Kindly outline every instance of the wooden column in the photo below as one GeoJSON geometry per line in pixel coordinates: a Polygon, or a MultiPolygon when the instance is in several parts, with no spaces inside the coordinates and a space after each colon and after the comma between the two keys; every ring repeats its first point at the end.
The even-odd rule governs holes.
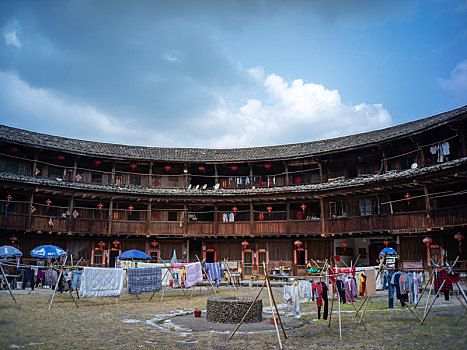
{"type": "Polygon", "coordinates": [[[218,206],[216,201],[214,204],[214,223],[213,221],[214,227],[213,226],[214,232],[214,233],[217,237],[218,231],[218,206]]]}
{"type": "Polygon", "coordinates": [[[326,181],[324,176],[323,167],[321,162],[317,161],[319,172],[320,179],[320,183],[324,183],[326,181]]]}
{"type": "Polygon", "coordinates": [[[115,160],[112,164],[111,177],[111,184],[115,184],[115,171],[116,165],[115,160]]]}
{"type": "Polygon", "coordinates": [[[467,157],[467,144],[466,139],[465,132],[463,128],[461,123],[459,123],[459,125],[458,134],[460,139],[462,151],[462,155],[463,157],[467,157]]]}
{"type": "Polygon", "coordinates": [[[424,168],[425,166],[425,156],[423,150],[423,148],[419,146],[419,153],[420,159],[419,166],[420,168],[424,168]]]}
{"type": "Polygon", "coordinates": [[[68,227],[67,234],[70,235],[72,234],[72,224],[74,205],[74,199],[75,195],[72,195],[69,202],[69,208],[70,214],[68,218],[68,227]]]}
{"type": "Polygon", "coordinates": [[[290,203],[288,199],[286,199],[286,235],[289,236],[290,236],[290,231],[291,233],[290,226],[290,203]]]}
{"type": "Polygon", "coordinates": [[[149,237],[150,237],[150,224],[152,216],[152,206],[151,199],[150,199],[147,205],[147,210],[146,227],[146,236],[149,237]]]}
{"type": "MultiPolygon", "coordinates": [[[[32,215],[31,211],[32,209],[34,197],[34,192],[31,192],[29,198],[28,208],[27,219],[26,228],[26,232],[30,232],[31,223],[32,219],[32,215]]],[[[37,187],[36,190],[37,192],[37,187]]]]}
{"type": "Polygon", "coordinates": [[[285,161],[283,161],[285,172],[285,186],[291,185],[290,184],[289,174],[288,163],[285,161]]]}
{"type": "Polygon", "coordinates": [[[188,212],[187,203],[185,199],[184,203],[184,207],[182,215],[183,221],[182,219],[183,225],[183,229],[182,227],[183,235],[186,236],[187,236],[188,232],[188,212]]]}
{"type": "Polygon", "coordinates": [[[78,156],[76,157],[75,157],[73,169],[72,178],[72,182],[76,182],[77,168],[77,167],[79,156],[78,156]]]}
{"type": "Polygon", "coordinates": [[[326,233],[325,226],[325,215],[324,204],[324,200],[321,196],[320,201],[320,212],[321,230],[321,236],[325,237],[326,233]]]}
{"type": "Polygon", "coordinates": [[[33,170],[33,177],[36,177],[37,176],[36,173],[37,166],[39,154],[40,154],[40,150],[38,153],[37,151],[34,157],[33,168],[32,172],[33,170]]]}
{"type": "MultiPolygon", "coordinates": [[[[114,199],[113,196],[110,200],[109,207],[108,220],[108,224],[107,235],[110,236],[112,232],[113,211],[113,201],[114,199]]],[[[115,165],[113,168],[113,170],[115,169],[115,165]]],[[[114,171],[113,173],[114,176],[114,171]]]]}
{"type": "Polygon", "coordinates": [[[150,162],[149,167],[148,176],[148,180],[147,187],[153,187],[152,173],[153,163],[154,162],[150,162]]]}
{"type": "Polygon", "coordinates": [[[219,183],[218,172],[217,164],[214,164],[215,179],[215,183],[219,183]]]}
{"type": "Polygon", "coordinates": [[[254,209],[253,204],[251,198],[249,203],[250,207],[250,236],[254,236],[254,209]]]}
{"type": "Polygon", "coordinates": [[[249,173],[251,187],[253,187],[255,185],[253,179],[254,177],[252,164],[250,163],[248,163],[250,172],[249,173]]]}

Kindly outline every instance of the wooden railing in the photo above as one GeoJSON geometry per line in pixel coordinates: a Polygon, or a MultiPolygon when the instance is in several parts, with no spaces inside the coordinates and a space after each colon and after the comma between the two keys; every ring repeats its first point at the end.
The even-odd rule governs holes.
{"type": "Polygon", "coordinates": [[[24,230],[26,229],[28,224],[27,222],[28,220],[27,215],[23,214],[10,213],[6,216],[8,217],[3,216],[1,217],[0,226],[1,228],[10,229],[15,229],[24,230]]]}
{"type": "MultiPolygon", "coordinates": [[[[181,236],[186,235],[190,237],[215,236],[264,236],[295,235],[317,235],[321,233],[321,220],[292,220],[256,221],[252,223],[248,221],[226,222],[189,222],[186,228],[177,221],[150,221],[112,220],[111,234],[165,236],[181,236]]],[[[397,233],[421,232],[431,227],[445,227],[467,224],[467,206],[455,207],[431,210],[429,218],[425,211],[399,213],[388,215],[327,219],[325,223],[326,233],[391,231],[397,233]]],[[[66,232],[92,234],[108,234],[108,220],[106,219],[52,217],[44,215],[33,214],[29,221],[27,214],[15,213],[9,213],[7,217],[1,217],[0,224],[1,229],[10,229],[52,232],[66,232]]]]}

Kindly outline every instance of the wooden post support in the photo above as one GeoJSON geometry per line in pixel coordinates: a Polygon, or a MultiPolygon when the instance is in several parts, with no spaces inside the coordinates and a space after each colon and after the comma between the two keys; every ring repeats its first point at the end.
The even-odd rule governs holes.
{"type": "Polygon", "coordinates": [[[20,307],[10,288],[9,282],[4,271],[2,264],[0,264],[1,271],[7,285],[7,287],[11,296],[15,303],[17,308],[20,309],[20,307]]]}
{"type": "Polygon", "coordinates": [[[263,263],[263,268],[265,272],[265,279],[267,279],[267,284],[268,288],[270,291],[270,293],[277,315],[285,338],[287,339],[287,336],[284,328],[283,325],[276,302],[273,294],[269,276],[269,270],[266,270],[266,266],[264,261],[263,263]]]}
{"type": "Polygon", "coordinates": [[[216,295],[217,294],[218,294],[209,276],[205,270],[198,256],[196,254],[196,257],[198,261],[201,265],[203,271],[206,275],[206,277],[208,278],[208,282],[209,281],[212,288],[216,295]]]}
{"type": "Polygon", "coordinates": [[[420,320],[420,325],[422,325],[423,324],[431,309],[438,296],[444,285],[446,281],[444,280],[441,285],[427,311],[424,315],[421,321],[420,320]]]}

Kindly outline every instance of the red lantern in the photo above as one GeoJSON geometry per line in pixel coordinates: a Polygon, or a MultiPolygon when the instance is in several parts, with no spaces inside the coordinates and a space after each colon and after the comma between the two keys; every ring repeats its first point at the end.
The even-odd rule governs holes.
{"type": "Polygon", "coordinates": [[[167,166],[164,166],[164,169],[168,172],[173,168],[169,165],[165,165],[167,166]]]}
{"type": "Polygon", "coordinates": [[[302,244],[302,242],[300,240],[296,240],[294,243],[294,244],[298,249],[302,244]]]}
{"type": "Polygon", "coordinates": [[[249,244],[246,240],[241,243],[241,244],[244,250],[245,249],[248,247],[249,244]]]}
{"type": "Polygon", "coordinates": [[[157,241],[153,241],[150,243],[153,248],[154,246],[154,248],[158,246],[158,242],[157,241]]]}
{"type": "Polygon", "coordinates": [[[231,165],[231,170],[235,172],[238,168],[238,166],[233,165],[232,167],[231,165]]]}
{"type": "Polygon", "coordinates": [[[273,208],[270,206],[269,206],[266,208],[269,214],[271,214],[273,208]]]}
{"type": "Polygon", "coordinates": [[[235,205],[232,209],[234,213],[235,216],[237,214],[235,213],[239,210],[238,209],[235,205]]]}
{"type": "Polygon", "coordinates": [[[105,243],[101,241],[98,243],[96,244],[98,245],[100,250],[104,249],[102,248],[105,247],[105,243]]]}
{"type": "Polygon", "coordinates": [[[15,243],[19,240],[18,239],[16,236],[11,236],[10,238],[9,236],[9,241],[13,244],[17,244],[15,243]]]}
{"type": "Polygon", "coordinates": [[[423,239],[423,243],[428,247],[430,246],[433,241],[430,237],[426,237],[423,239]]]}
{"type": "Polygon", "coordinates": [[[410,193],[406,193],[405,196],[404,196],[407,201],[407,204],[410,205],[410,201],[411,197],[410,193]]]}
{"type": "Polygon", "coordinates": [[[296,216],[298,219],[302,219],[303,215],[301,212],[297,212],[296,216]]]}
{"type": "Polygon", "coordinates": [[[129,214],[132,215],[132,211],[134,208],[131,204],[129,207],[128,205],[129,214]]]}
{"type": "Polygon", "coordinates": [[[101,211],[101,209],[105,206],[101,203],[100,203],[96,206],[100,209],[98,210],[101,211]]]}
{"type": "Polygon", "coordinates": [[[307,208],[306,204],[302,204],[301,207],[303,213],[305,213],[305,209],[307,208]]]}
{"type": "Polygon", "coordinates": [[[204,173],[205,169],[205,166],[202,166],[202,165],[198,167],[199,172],[200,171],[203,171],[204,173]]]}
{"type": "Polygon", "coordinates": [[[102,163],[102,161],[100,160],[95,160],[94,163],[98,168],[102,163]]]}
{"type": "Polygon", "coordinates": [[[65,156],[61,155],[57,156],[57,159],[60,160],[64,160],[65,158],[65,156]]]}
{"type": "Polygon", "coordinates": [[[340,244],[344,247],[344,251],[345,251],[347,246],[348,246],[348,242],[344,241],[340,244]]]}
{"type": "Polygon", "coordinates": [[[17,147],[14,147],[10,148],[10,150],[13,154],[14,153],[18,152],[18,148],[17,147]]]}
{"type": "Polygon", "coordinates": [[[121,242],[116,239],[116,241],[115,239],[112,243],[116,249],[121,243],[121,242]]]}
{"type": "Polygon", "coordinates": [[[153,185],[155,186],[159,186],[160,184],[161,183],[157,180],[154,180],[153,185]]]}
{"type": "Polygon", "coordinates": [[[390,243],[390,241],[386,239],[382,242],[384,243],[387,248],[390,243]]]}
{"type": "Polygon", "coordinates": [[[131,165],[130,163],[130,168],[134,171],[137,166],[137,164],[133,163],[131,165]]]}
{"type": "Polygon", "coordinates": [[[53,202],[49,199],[48,198],[45,202],[47,206],[50,206],[52,203],[53,202]]]}
{"type": "Polygon", "coordinates": [[[297,177],[295,180],[296,183],[298,184],[302,181],[301,178],[297,177]]]}
{"type": "Polygon", "coordinates": [[[264,167],[268,170],[271,168],[271,164],[267,163],[263,165],[265,166],[264,167]]]}
{"type": "Polygon", "coordinates": [[[6,197],[8,204],[13,198],[9,193],[6,197]]]}
{"type": "Polygon", "coordinates": [[[153,218],[157,220],[159,218],[159,214],[158,213],[154,213],[153,216],[153,218]]]}
{"type": "Polygon", "coordinates": [[[461,253],[461,243],[463,242],[460,242],[464,239],[464,235],[459,232],[458,233],[454,235],[454,238],[459,241],[459,253],[461,253]]]}

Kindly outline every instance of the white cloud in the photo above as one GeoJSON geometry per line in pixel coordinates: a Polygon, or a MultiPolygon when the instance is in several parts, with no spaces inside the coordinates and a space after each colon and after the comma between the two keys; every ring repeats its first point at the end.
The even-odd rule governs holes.
{"type": "MultiPolygon", "coordinates": [[[[49,89],[33,87],[11,72],[0,72],[0,114],[3,123],[31,130],[77,138],[125,144],[150,145],[170,147],[178,146],[189,147],[242,147],[283,144],[309,141],[360,132],[389,126],[391,122],[390,114],[379,104],[367,104],[349,105],[343,104],[337,90],[330,90],[320,84],[304,83],[300,78],[289,83],[277,74],[271,74],[262,78],[260,93],[266,97],[262,99],[248,98],[245,103],[238,107],[231,101],[220,98],[216,109],[193,114],[187,113],[183,121],[171,123],[169,116],[150,117],[144,116],[119,117],[108,114],[89,104],[78,102],[49,89]],[[164,118],[168,123],[161,122],[164,118]]],[[[261,70],[254,70],[255,79],[261,79],[261,70]]]]}
{"type": "Polygon", "coordinates": [[[7,32],[4,34],[5,43],[8,45],[14,46],[18,48],[21,48],[21,43],[16,34],[16,30],[12,30],[7,32]]]}
{"type": "MultiPolygon", "coordinates": [[[[257,99],[250,99],[242,106],[238,108],[221,99],[216,110],[212,111],[205,123],[205,127],[211,125],[218,137],[211,138],[210,146],[219,147],[236,147],[281,144],[307,141],[351,134],[386,127],[391,124],[390,114],[379,104],[371,104],[361,103],[357,105],[347,105],[342,103],[338,90],[329,90],[323,85],[311,83],[305,83],[300,78],[289,83],[277,74],[270,74],[263,81],[266,97],[264,101],[257,99]]],[[[260,77],[256,70],[250,70],[250,74],[255,77],[260,77]]]]}
{"type": "Polygon", "coordinates": [[[455,68],[451,71],[449,79],[443,79],[439,78],[438,81],[439,84],[442,89],[452,92],[456,96],[465,99],[467,98],[467,60],[458,63],[455,68]]]}
{"type": "Polygon", "coordinates": [[[118,118],[106,114],[89,105],[82,103],[70,102],[64,97],[51,90],[32,87],[12,73],[0,71],[0,115],[4,123],[6,119],[14,120],[10,125],[37,131],[71,137],[120,143],[134,144],[134,142],[141,144],[152,143],[152,138],[164,141],[164,135],[146,130],[133,120],[124,121],[118,118]]]}

